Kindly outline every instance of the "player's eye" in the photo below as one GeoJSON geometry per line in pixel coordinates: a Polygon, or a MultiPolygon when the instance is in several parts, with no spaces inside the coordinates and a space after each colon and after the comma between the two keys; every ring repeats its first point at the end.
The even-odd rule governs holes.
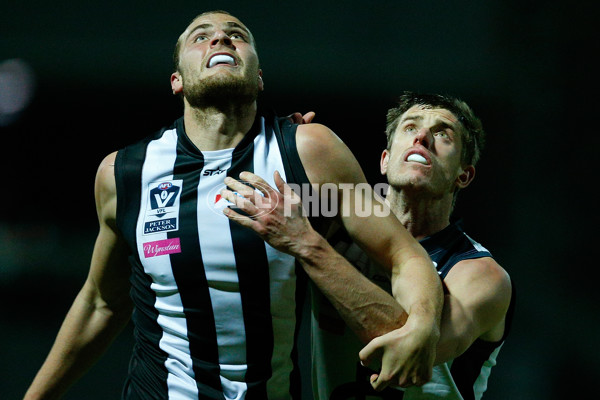
{"type": "Polygon", "coordinates": [[[231,39],[238,40],[242,40],[246,41],[246,36],[243,34],[239,32],[233,32],[228,35],[231,39]]]}
{"type": "Polygon", "coordinates": [[[417,130],[415,126],[411,124],[410,125],[406,125],[403,130],[406,133],[413,133],[417,130]]]}
{"type": "Polygon", "coordinates": [[[201,42],[207,40],[209,38],[207,34],[200,34],[196,36],[193,41],[195,43],[201,42]]]}

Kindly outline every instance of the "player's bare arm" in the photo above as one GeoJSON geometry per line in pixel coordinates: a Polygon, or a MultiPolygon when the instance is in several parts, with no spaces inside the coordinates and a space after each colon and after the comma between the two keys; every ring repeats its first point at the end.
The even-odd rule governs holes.
{"type": "Polygon", "coordinates": [[[129,271],[124,243],[120,240],[115,226],[116,206],[116,192],[114,176],[114,164],[115,152],[105,158],[98,169],[95,187],[96,205],[100,228],[93,252],[89,274],[82,288],[73,303],[60,329],[52,349],[26,394],[24,399],[58,399],[80,377],[84,374],[103,353],[129,320],[132,308],[129,296],[129,271]]]}
{"type": "MultiPolygon", "coordinates": [[[[472,345],[475,340],[479,339],[491,342],[496,342],[502,339],[505,329],[505,317],[510,303],[512,290],[509,276],[504,269],[491,258],[486,257],[470,260],[464,260],[456,264],[450,271],[444,280],[447,291],[445,297],[442,318],[440,339],[438,343],[435,364],[440,364],[459,356],[472,345]]],[[[383,348],[396,346],[397,340],[393,332],[373,340],[360,353],[361,362],[369,364],[374,356],[383,348]]]]}
{"type": "Polygon", "coordinates": [[[228,207],[223,212],[241,224],[254,230],[273,247],[296,257],[302,264],[313,281],[321,287],[322,291],[339,310],[341,316],[355,333],[365,344],[374,338],[401,327],[405,320],[405,314],[401,307],[389,294],[369,280],[330,246],[326,239],[313,229],[303,210],[300,196],[291,189],[276,171],[274,178],[277,189],[272,188],[261,177],[245,171],[239,178],[263,192],[263,196],[233,178],[226,178],[225,183],[232,189],[221,191],[222,195],[247,214],[255,216],[261,214],[265,206],[271,211],[258,218],[244,218],[228,207]],[[235,195],[232,190],[244,196],[235,195]],[[286,203],[289,208],[286,215],[286,203]],[[265,205],[265,198],[269,203],[265,205]]]}
{"type": "MultiPolygon", "coordinates": [[[[402,225],[391,212],[382,218],[374,209],[367,217],[358,217],[355,213],[341,214],[341,221],[353,240],[390,273],[392,281],[392,291],[395,299],[409,315],[404,326],[396,331],[404,350],[394,353],[387,353],[382,356],[382,366],[379,376],[374,376],[376,389],[381,389],[397,381],[402,386],[419,385],[429,381],[435,356],[435,348],[439,335],[439,326],[443,301],[441,283],[433,265],[427,253],[402,225]]],[[[328,182],[357,184],[367,182],[362,170],[350,151],[333,132],[320,124],[300,125],[297,135],[297,145],[301,159],[311,182],[322,183],[328,182]],[[320,146],[313,146],[316,141],[320,146]]],[[[349,196],[338,196],[341,209],[355,210],[356,192],[351,190],[349,196]]],[[[373,208],[379,205],[373,191],[361,190],[358,193],[363,204],[371,204],[373,208]]]]}
{"type": "MultiPolygon", "coordinates": [[[[340,187],[338,210],[350,210],[347,214],[342,213],[341,221],[355,241],[382,264],[389,266],[389,272],[395,275],[400,282],[407,279],[416,284],[408,284],[409,289],[396,293],[396,300],[409,311],[408,325],[401,329],[403,350],[393,356],[388,354],[387,358],[394,366],[384,365],[381,380],[383,386],[392,383],[401,385],[422,384],[429,379],[435,355],[435,347],[439,333],[439,315],[441,311],[442,293],[439,279],[427,254],[390,212],[384,217],[373,208],[385,206],[381,200],[375,198],[358,163],[350,151],[337,136],[327,128],[318,124],[298,126],[297,139],[298,151],[310,181],[318,191],[324,183],[333,183],[340,187]],[[359,217],[353,212],[356,200],[354,187],[363,183],[360,192],[364,204],[370,204],[373,209],[369,217],[359,217]],[[347,185],[345,195],[341,191],[341,184],[347,185]]],[[[305,230],[306,234],[302,235],[304,252],[296,250],[309,275],[337,307],[349,324],[363,339],[378,332],[374,327],[383,325],[377,318],[377,309],[395,319],[392,329],[401,326],[403,321],[401,313],[395,304],[385,303],[393,299],[382,291],[378,291],[369,281],[332,250],[321,237],[311,230],[305,230]]]]}
{"type": "Polygon", "coordinates": [[[450,271],[444,280],[448,292],[445,296],[445,302],[442,320],[442,333],[438,347],[436,363],[441,363],[459,356],[477,339],[493,342],[501,340],[505,330],[505,317],[510,303],[512,289],[510,279],[505,270],[491,258],[486,257],[470,260],[464,260],[456,264],[450,271]]]}

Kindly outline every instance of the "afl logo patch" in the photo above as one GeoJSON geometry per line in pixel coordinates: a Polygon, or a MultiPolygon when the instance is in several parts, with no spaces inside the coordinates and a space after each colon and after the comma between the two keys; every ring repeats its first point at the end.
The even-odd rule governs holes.
{"type": "Polygon", "coordinates": [[[143,227],[143,234],[145,235],[162,232],[177,231],[178,227],[179,214],[182,180],[172,180],[168,181],[153,182],[148,185],[147,192],[147,203],[143,227]]]}

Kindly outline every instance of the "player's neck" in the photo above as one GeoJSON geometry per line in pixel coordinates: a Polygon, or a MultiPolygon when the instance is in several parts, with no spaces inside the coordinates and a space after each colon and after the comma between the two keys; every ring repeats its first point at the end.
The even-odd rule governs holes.
{"type": "Polygon", "coordinates": [[[257,110],[256,102],[245,105],[233,105],[226,110],[219,108],[194,108],[186,104],[184,111],[184,121],[187,137],[202,151],[208,151],[234,148],[243,138],[253,125],[257,110]]]}
{"type": "Polygon", "coordinates": [[[452,200],[445,198],[433,198],[430,196],[422,195],[417,197],[404,193],[395,191],[391,187],[386,199],[394,213],[399,220],[414,237],[419,240],[432,235],[440,231],[449,225],[449,220],[452,207],[452,200]]]}

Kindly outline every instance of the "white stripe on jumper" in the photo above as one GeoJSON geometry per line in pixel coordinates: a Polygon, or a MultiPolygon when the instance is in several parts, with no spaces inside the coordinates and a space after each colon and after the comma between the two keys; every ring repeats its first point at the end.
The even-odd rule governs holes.
{"type": "Polygon", "coordinates": [[[173,179],[172,171],[176,158],[177,136],[176,129],[165,132],[160,139],[150,142],[147,149],[147,153],[142,172],[142,194],[137,228],[138,248],[138,254],[143,263],[145,272],[152,278],[151,288],[156,294],[155,308],[158,312],[157,322],[164,332],[159,342],[159,347],[168,354],[165,364],[168,374],[167,379],[168,395],[170,399],[187,398],[194,398],[198,396],[198,392],[190,354],[187,326],[180,295],[172,272],[172,268],[169,257],[161,256],[145,258],[143,246],[143,242],[163,240],[167,238],[167,233],[159,233],[143,236],[144,215],[148,207],[149,196],[148,192],[150,183],[162,180],[168,181],[173,179]]]}
{"type": "Polygon", "coordinates": [[[198,188],[198,205],[197,212],[199,235],[199,242],[214,315],[223,393],[226,400],[242,398],[246,391],[245,374],[247,370],[246,351],[246,339],[240,291],[229,221],[222,211],[227,202],[215,202],[221,189],[225,187],[223,181],[225,173],[213,175],[210,171],[230,169],[233,148],[214,151],[203,151],[205,161],[198,188]]]}

